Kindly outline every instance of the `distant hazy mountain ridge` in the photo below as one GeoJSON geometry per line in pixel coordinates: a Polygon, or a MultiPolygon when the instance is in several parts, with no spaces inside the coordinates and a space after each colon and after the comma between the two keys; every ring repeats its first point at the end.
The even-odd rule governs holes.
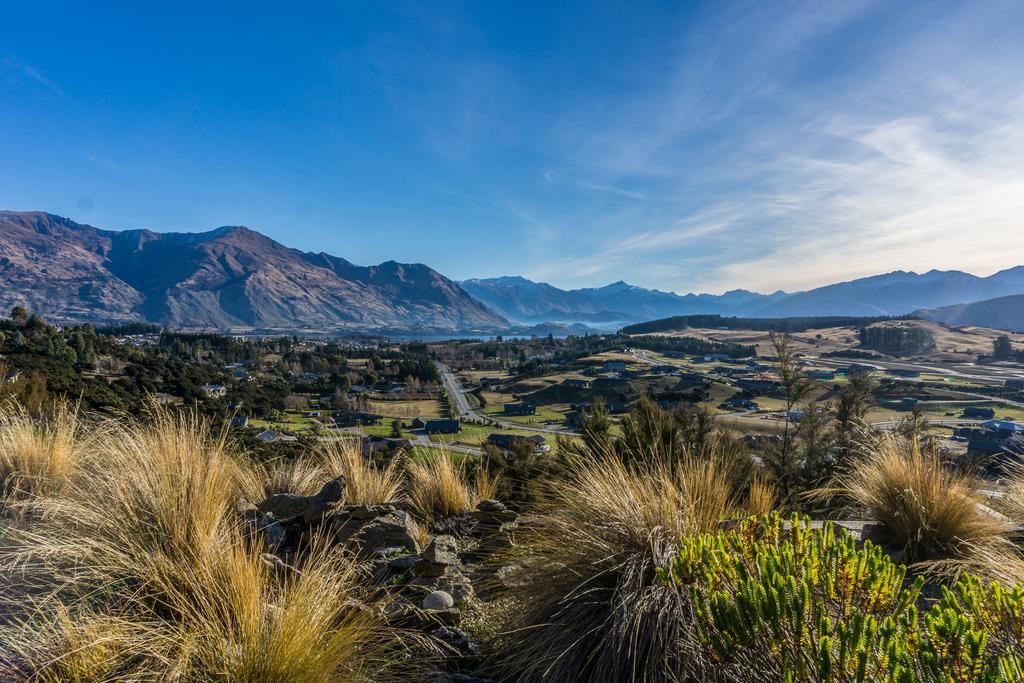
{"type": "Polygon", "coordinates": [[[965,304],[959,304],[933,309],[919,311],[918,315],[925,319],[957,326],[967,325],[1003,329],[1016,332],[1024,332],[1024,295],[1013,295],[965,304]]]}
{"type": "Polygon", "coordinates": [[[729,291],[722,295],[694,294],[681,295],[633,286],[621,281],[603,287],[571,290],[562,290],[545,283],[537,283],[521,277],[505,277],[466,280],[461,283],[467,292],[511,320],[523,323],[550,321],[624,324],[668,316],[707,313],[743,315],[788,296],[782,292],[766,295],[740,290],[729,291]]]}
{"type": "Polygon", "coordinates": [[[767,318],[833,316],[903,316],[921,310],[1024,293],[1024,265],[982,277],[958,271],[931,271],[922,274],[900,271],[828,285],[804,292],[764,294],[735,289],[722,295],[700,294],[681,295],[636,287],[620,282],[600,288],[564,290],[518,277],[505,277],[462,282],[467,292],[511,320],[527,323],[540,320],[631,323],[702,314],[767,318]]]}
{"type": "Polygon", "coordinates": [[[155,233],[147,230],[107,231],[42,212],[0,212],[0,308],[22,305],[54,320],[143,320],[180,327],[299,329],[376,328],[459,331],[500,329],[508,322],[473,298],[458,285],[425,265],[388,262],[366,268],[324,253],[309,253],[289,248],[245,227],[225,227],[202,233],[155,233]]]}

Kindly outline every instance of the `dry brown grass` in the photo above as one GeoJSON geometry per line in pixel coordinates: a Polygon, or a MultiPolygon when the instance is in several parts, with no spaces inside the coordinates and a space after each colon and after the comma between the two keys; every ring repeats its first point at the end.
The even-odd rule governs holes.
{"type": "Polygon", "coordinates": [[[248,470],[252,474],[243,482],[249,502],[259,502],[276,494],[289,493],[308,496],[316,494],[329,478],[328,472],[321,461],[306,455],[292,458],[279,458],[263,463],[255,463],[248,470]]]}
{"type": "Polygon", "coordinates": [[[466,480],[465,468],[456,463],[450,452],[438,451],[430,457],[410,462],[407,469],[408,497],[410,504],[420,519],[427,522],[471,510],[475,502],[475,495],[466,480]]]}
{"type": "Polygon", "coordinates": [[[34,618],[15,634],[10,650],[19,656],[0,661],[2,680],[342,681],[382,679],[397,653],[396,634],[379,622],[372,604],[365,609],[356,601],[367,597],[351,560],[315,540],[298,564],[299,573],[279,574],[261,560],[259,547],[243,537],[233,507],[245,487],[244,458],[195,414],[157,411],[148,423],[102,424],[96,431],[88,453],[59,496],[37,498],[32,502],[33,526],[12,531],[5,564],[33,583],[37,595],[49,595],[34,618]]]}
{"type": "Polygon", "coordinates": [[[868,517],[882,523],[892,535],[894,542],[904,547],[910,561],[937,560],[962,556],[1000,541],[1008,529],[1006,521],[980,507],[981,496],[975,478],[946,464],[936,450],[923,448],[918,442],[884,434],[869,450],[867,456],[848,473],[839,478],[836,488],[827,492],[833,495],[837,493],[848,499],[868,517]]]}
{"type": "Polygon", "coordinates": [[[10,503],[35,497],[56,495],[62,491],[78,468],[82,450],[79,438],[80,432],[78,407],[62,402],[45,418],[34,418],[22,409],[14,407],[0,415],[0,495],[10,503]]]}
{"type": "Polygon", "coordinates": [[[474,491],[475,495],[478,500],[490,500],[496,497],[499,485],[499,477],[491,475],[485,466],[481,466],[477,468],[474,480],[474,491]]]}
{"type": "Polygon", "coordinates": [[[350,504],[365,505],[373,505],[401,500],[403,484],[403,459],[393,458],[383,467],[377,467],[361,454],[358,444],[350,441],[331,441],[321,444],[314,456],[321,462],[328,475],[328,479],[343,475],[347,479],[346,502],[350,504]]]}
{"type": "Polygon", "coordinates": [[[773,483],[763,476],[754,476],[750,483],[746,503],[744,507],[748,515],[755,516],[762,516],[778,509],[778,492],[773,483]]]}
{"type": "Polygon", "coordinates": [[[257,502],[277,493],[291,493],[299,495],[315,495],[326,482],[339,476],[346,477],[346,503],[371,505],[402,500],[404,460],[396,457],[380,468],[361,455],[358,443],[346,440],[320,443],[314,452],[289,459],[279,459],[263,464],[253,464],[243,484],[248,501],[257,502]]]}
{"type": "Polygon", "coordinates": [[[515,608],[516,625],[503,656],[503,673],[512,681],[556,681],[583,680],[605,682],[628,680],[661,681],[685,680],[688,669],[681,643],[689,637],[689,620],[684,592],[669,590],[655,580],[655,570],[676,550],[680,536],[710,530],[737,508],[728,470],[716,459],[688,458],[674,465],[654,460],[628,468],[616,457],[571,460],[565,478],[555,481],[531,535],[524,540],[532,557],[542,558],[530,567],[531,598],[515,608]]]}

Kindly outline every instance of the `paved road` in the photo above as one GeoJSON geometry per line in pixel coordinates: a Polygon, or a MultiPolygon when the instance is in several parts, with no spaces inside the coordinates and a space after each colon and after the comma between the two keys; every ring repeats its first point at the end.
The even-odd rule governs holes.
{"type": "Polygon", "coordinates": [[[443,364],[437,363],[446,391],[452,398],[459,413],[459,417],[490,422],[494,422],[507,429],[512,429],[532,431],[570,436],[578,436],[577,432],[563,428],[540,424],[526,424],[502,420],[492,414],[485,414],[472,406],[466,397],[467,393],[455,375],[443,364]]]}
{"type": "Polygon", "coordinates": [[[454,402],[459,416],[467,416],[471,414],[472,410],[464,391],[455,375],[444,365],[438,363],[437,366],[440,373],[447,392],[454,402]]]}

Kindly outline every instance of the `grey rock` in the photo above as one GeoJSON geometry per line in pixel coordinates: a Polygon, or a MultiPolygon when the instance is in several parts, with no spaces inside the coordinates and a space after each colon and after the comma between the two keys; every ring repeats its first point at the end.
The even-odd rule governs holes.
{"type": "Polygon", "coordinates": [[[257,508],[262,512],[270,515],[279,521],[289,520],[300,517],[304,523],[309,524],[318,523],[335,509],[344,498],[347,487],[347,481],[342,475],[325,484],[318,494],[311,496],[302,496],[288,493],[275,495],[262,502],[257,508]]]}
{"type": "Polygon", "coordinates": [[[483,512],[500,512],[505,510],[506,506],[499,501],[492,499],[485,499],[487,500],[482,500],[477,504],[476,509],[483,512]]]}
{"type": "Polygon", "coordinates": [[[417,554],[420,550],[415,534],[416,530],[412,518],[406,511],[390,506],[377,506],[379,515],[371,518],[366,518],[367,511],[359,509],[356,516],[351,515],[352,509],[340,509],[330,520],[339,541],[358,543],[364,553],[371,554],[382,549],[398,547],[417,554]]]}
{"type": "Polygon", "coordinates": [[[301,572],[297,569],[286,563],[279,557],[271,553],[264,553],[260,555],[260,561],[265,565],[276,575],[280,578],[296,578],[301,576],[301,572]]]}
{"type": "Polygon", "coordinates": [[[268,550],[273,550],[285,544],[287,533],[286,529],[271,516],[265,513],[246,501],[240,499],[237,508],[243,519],[246,531],[251,536],[259,536],[268,550]]]}
{"type": "Polygon", "coordinates": [[[436,629],[430,633],[431,636],[445,643],[454,649],[464,654],[475,654],[479,652],[479,646],[472,642],[467,634],[459,628],[448,626],[436,629]]]}
{"type": "Polygon", "coordinates": [[[451,595],[456,605],[461,605],[475,598],[475,591],[471,581],[462,572],[455,568],[449,568],[442,576],[434,577],[419,577],[409,582],[409,586],[420,587],[434,591],[443,591],[451,595]]]}
{"type": "Polygon", "coordinates": [[[422,577],[439,577],[445,574],[449,567],[461,564],[458,555],[458,548],[455,540],[452,536],[442,535],[434,538],[423,552],[420,560],[414,565],[413,570],[416,575],[422,577]]]}
{"type": "Polygon", "coordinates": [[[411,570],[413,566],[420,558],[420,556],[414,553],[403,555],[390,560],[389,565],[389,569],[396,571],[403,572],[411,570]]]}
{"type": "Polygon", "coordinates": [[[422,606],[424,610],[440,611],[447,610],[454,606],[454,600],[452,596],[444,591],[434,591],[429,594],[423,599],[422,606]]]}

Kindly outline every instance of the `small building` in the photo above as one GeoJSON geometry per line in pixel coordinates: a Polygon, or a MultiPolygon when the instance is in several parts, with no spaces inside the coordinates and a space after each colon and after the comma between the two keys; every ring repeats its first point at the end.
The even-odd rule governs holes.
{"type": "Polygon", "coordinates": [[[961,417],[970,419],[991,420],[995,417],[995,410],[992,408],[971,406],[964,409],[961,417]]]}
{"type": "Polygon", "coordinates": [[[424,426],[424,430],[429,434],[457,434],[461,429],[460,421],[456,419],[437,419],[427,421],[424,426]]]}
{"type": "Polygon", "coordinates": [[[268,444],[283,442],[294,442],[299,441],[297,437],[293,435],[283,434],[272,429],[268,429],[259,433],[256,437],[257,440],[268,444]]]}
{"type": "Polygon", "coordinates": [[[219,398],[226,395],[226,387],[219,384],[205,384],[200,387],[200,389],[207,397],[214,398],[219,398]]]}
{"type": "Polygon", "coordinates": [[[1003,454],[1010,454],[1018,457],[1024,453],[1024,426],[1010,421],[990,420],[980,424],[975,428],[967,427],[954,430],[954,435],[966,440],[969,453],[988,455],[1003,454]]]}
{"type": "Polygon", "coordinates": [[[620,373],[626,370],[627,362],[620,360],[609,360],[604,363],[604,370],[607,372],[620,373]]]}
{"type": "Polygon", "coordinates": [[[724,410],[743,411],[755,411],[759,409],[759,407],[757,403],[749,399],[734,396],[723,402],[719,407],[724,410]]]}
{"type": "Polygon", "coordinates": [[[536,415],[536,406],[523,402],[518,402],[516,403],[505,403],[503,407],[503,414],[510,416],[527,416],[536,415]]]}
{"type": "Polygon", "coordinates": [[[345,411],[335,414],[334,419],[335,424],[339,427],[354,427],[366,425],[378,425],[382,419],[381,415],[369,413],[361,411],[345,411]]]}
{"type": "Polygon", "coordinates": [[[231,419],[229,425],[230,429],[246,429],[249,425],[249,417],[242,415],[240,416],[236,416],[231,419]]]}
{"type": "Polygon", "coordinates": [[[360,440],[360,445],[361,453],[364,457],[368,457],[378,453],[394,453],[400,450],[406,450],[410,448],[412,444],[411,440],[400,438],[395,438],[372,435],[364,437],[360,440]]]}
{"type": "Polygon", "coordinates": [[[561,383],[565,386],[577,388],[590,388],[591,384],[590,380],[577,378],[567,378],[561,383]]]}
{"type": "Polygon", "coordinates": [[[409,429],[416,430],[424,429],[426,425],[425,421],[419,417],[415,417],[409,424],[409,429]]]}
{"type": "Polygon", "coordinates": [[[279,434],[274,430],[268,429],[259,433],[256,437],[257,440],[264,443],[273,443],[279,438],[279,434]]]}
{"type": "Polygon", "coordinates": [[[536,435],[527,436],[507,434],[502,434],[494,433],[487,437],[486,443],[495,447],[505,452],[512,452],[518,444],[527,444],[536,452],[545,452],[550,450],[542,436],[536,435]]]}

